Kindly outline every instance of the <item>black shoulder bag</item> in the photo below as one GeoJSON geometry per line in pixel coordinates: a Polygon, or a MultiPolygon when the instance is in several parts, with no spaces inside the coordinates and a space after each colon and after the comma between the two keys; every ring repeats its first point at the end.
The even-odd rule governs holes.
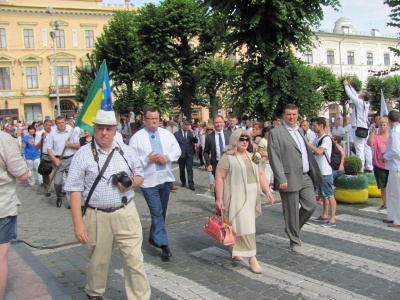
{"type": "MultiPolygon", "coordinates": [[[[99,173],[94,182],[92,186],[86,199],[84,207],[82,213],[82,217],[84,216],[86,211],[89,204],[90,199],[93,193],[95,188],[102,177],[112,157],[115,150],[115,147],[110,154],[109,153],[108,157],[99,173]]],[[[92,146],[92,152],[95,160],[98,165],[99,158],[95,147],[94,140],[95,139],[92,139],[91,148],[92,146]]]]}
{"type": "Polygon", "coordinates": [[[40,162],[39,166],[38,167],[38,173],[44,176],[49,175],[50,175],[53,169],[52,162],[53,161],[47,161],[42,159],[43,153],[43,149],[44,131],[42,134],[41,143],[40,162]]]}

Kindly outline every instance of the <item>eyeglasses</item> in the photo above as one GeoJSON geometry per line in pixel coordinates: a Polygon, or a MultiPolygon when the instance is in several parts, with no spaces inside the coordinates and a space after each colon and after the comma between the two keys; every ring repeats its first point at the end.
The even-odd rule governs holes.
{"type": "Polygon", "coordinates": [[[146,117],[147,120],[153,121],[157,121],[160,119],[158,118],[148,118],[146,117]]]}
{"type": "Polygon", "coordinates": [[[241,142],[245,142],[249,143],[249,138],[240,137],[239,140],[241,142]]]}
{"type": "Polygon", "coordinates": [[[213,131],[213,129],[206,129],[206,131],[213,131]]]}

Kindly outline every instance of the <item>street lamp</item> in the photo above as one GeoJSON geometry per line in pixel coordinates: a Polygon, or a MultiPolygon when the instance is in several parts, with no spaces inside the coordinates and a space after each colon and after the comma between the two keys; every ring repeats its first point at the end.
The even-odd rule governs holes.
{"type": "Polygon", "coordinates": [[[57,112],[57,116],[61,116],[60,104],[59,95],[59,91],[57,79],[57,69],[56,48],[56,30],[58,30],[60,25],[59,21],[57,21],[53,22],[54,9],[51,7],[47,7],[45,12],[51,15],[51,22],[52,28],[50,32],[50,35],[53,41],[54,57],[54,73],[56,90],[56,94],[57,112]]]}

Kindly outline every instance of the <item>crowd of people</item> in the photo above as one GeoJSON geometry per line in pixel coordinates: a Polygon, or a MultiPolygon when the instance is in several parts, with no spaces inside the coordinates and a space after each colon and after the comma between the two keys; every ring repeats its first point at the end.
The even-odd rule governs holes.
{"type": "MultiPolygon", "coordinates": [[[[86,294],[89,299],[101,299],[106,287],[107,275],[114,240],[119,248],[124,264],[125,289],[128,299],[149,299],[150,290],[143,264],[141,223],[133,200],[135,188],[140,188],[150,211],[151,225],[148,243],[161,250],[161,257],[168,261],[172,256],[165,224],[170,193],[178,190],[172,170],[172,162],[178,162],[180,186],[195,191],[197,186],[193,170],[195,157],[200,162],[198,168],[207,173],[210,192],[214,195],[216,209],[220,214],[224,214],[236,233],[236,241],[230,249],[232,259],[239,261],[247,259],[254,274],[263,272],[256,258],[255,221],[261,214],[261,196],[274,204],[274,191],[280,193],[286,232],[291,250],[299,255],[304,252],[300,236],[301,228],[312,216],[319,202],[324,206],[322,215],[311,220],[329,228],[336,226],[336,201],[334,195],[334,179],[343,174],[346,151],[341,145],[343,135],[349,134],[349,141],[354,144],[355,153],[362,161],[362,172],[373,171],[382,194],[382,205],[379,210],[387,210],[387,219],[382,220],[390,226],[400,228],[399,178],[400,164],[400,139],[399,112],[393,109],[385,118],[376,117],[370,126],[364,113],[369,106],[367,93],[355,95],[345,81],[346,92],[357,107],[351,125],[342,127],[338,119],[330,129],[325,118],[320,117],[309,120],[300,120],[300,111],[294,104],[285,105],[282,117],[271,121],[259,122],[246,116],[239,118],[229,114],[226,119],[218,115],[208,122],[188,118],[164,120],[156,108],[147,108],[143,113],[140,122],[131,108],[128,117],[117,121],[114,111],[99,110],[93,123],[94,135],[75,126],[73,119],[58,117],[53,121],[46,117],[43,122],[35,122],[27,126],[21,122],[15,124],[7,123],[1,132],[2,159],[0,163],[0,177],[7,177],[7,184],[15,188],[15,178],[26,180],[29,187],[42,186],[48,198],[54,190],[56,207],[62,207],[63,196],[67,195],[67,207],[71,209],[76,238],[85,246],[90,259],[87,274],[86,294]],[[42,175],[38,173],[39,165],[44,162],[52,164],[53,173],[42,175]],[[334,167],[330,157],[336,148],[340,151],[340,163],[334,167]],[[357,132],[358,127],[366,129],[368,133],[364,138],[357,132]],[[19,156],[14,161],[9,155],[19,156]],[[11,159],[12,165],[6,162],[11,159]]],[[[9,243],[15,236],[16,229],[12,219],[16,215],[16,193],[0,203],[1,211],[0,268],[4,263],[9,243]],[[6,218],[12,218],[7,224],[2,221],[6,218]]],[[[5,279],[0,275],[0,297],[5,279]]]]}

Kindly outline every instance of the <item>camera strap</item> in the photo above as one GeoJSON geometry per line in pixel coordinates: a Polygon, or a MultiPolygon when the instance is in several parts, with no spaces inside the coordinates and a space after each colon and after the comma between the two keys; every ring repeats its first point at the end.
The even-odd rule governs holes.
{"type": "MultiPolygon", "coordinates": [[[[115,147],[108,156],[103,166],[95,180],[90,190],[85,202],[84,208],[82,212],[82,217],[84,216],[87,208],[89,204],[90,199],[93,193],[95,188],[102,177],[114,153],[115,149],[115,147]]],[[[94,142],[94,139],[92,139],[91,148],[92,146],[92,152],[95,158],[95,160],[98,164],[98,157],[94,142]]]]}

